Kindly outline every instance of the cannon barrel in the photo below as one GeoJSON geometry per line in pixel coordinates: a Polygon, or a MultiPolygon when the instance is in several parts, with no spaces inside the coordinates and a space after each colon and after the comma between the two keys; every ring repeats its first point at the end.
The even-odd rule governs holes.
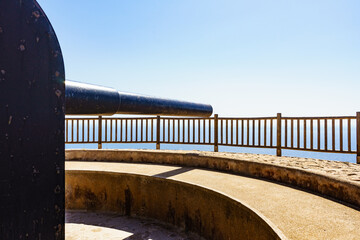
{"type": "Polygon", "coordinates": [[[66,80],[65,84],[66,88],[65,93],[65,113],[71,115],[102,115],[125,114],[159,115],[178,116],[190,116],[207,117],[212,115],[212,106],[207,104],[202,104],[190,102],[175,100],[160,98],[129,93],[120,92],[112,88],[105,87],[66,80]]]}

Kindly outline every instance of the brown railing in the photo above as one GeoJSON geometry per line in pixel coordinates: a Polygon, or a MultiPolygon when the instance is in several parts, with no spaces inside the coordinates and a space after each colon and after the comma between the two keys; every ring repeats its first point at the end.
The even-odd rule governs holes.
{"type": "Polygon", "coordinates": [[[98,148],[102,148],[102,143],[156,143],[156,148],[160,150],[160,144],[183,144],[214,145],[214,151],[218,151],[218,146],[253,147],[277,149],[277,156],[281,156],[282,149],[336,153],[342,153],[357,154],[357,162],[360,163],[360,111],[354,116],[330,117],[282,117],[280,113],[275,117],[247,118],[239,118],[219,117],[216,113],[214,117],[206,118],[149,117],[133,118],[107,118],[100,116],[96,118],[65,118],[65,144],[86,143],[98,143],[98,148]]]}

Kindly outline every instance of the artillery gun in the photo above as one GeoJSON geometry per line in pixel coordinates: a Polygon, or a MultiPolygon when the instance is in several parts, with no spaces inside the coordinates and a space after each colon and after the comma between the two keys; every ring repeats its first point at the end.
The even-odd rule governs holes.
{"type": "Polygon", "coordinates": [[[178,116],[188,116],[209,117],[212,113],[212,106],[210,105],[155,97],[129,93],[120,92],[115,89],[72,81],[66,80],[66,87],[65,97],[66,105],[66,114],[83,115],[102,115],[125,114],[161,115],[178,116]]]}

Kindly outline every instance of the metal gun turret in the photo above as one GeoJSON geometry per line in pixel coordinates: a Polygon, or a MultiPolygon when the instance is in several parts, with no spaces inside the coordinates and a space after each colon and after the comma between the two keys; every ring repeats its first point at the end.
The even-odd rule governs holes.
{"type": "Polygon", "coordinates": [[[121,92],[111,88],[71,81],[67,80],[65,84],[66,88],[65,93],[65,98],[66,114],[73,115],[102,115],[125,114],[159,115],[180,116],[190,116],[207,117],[211,116],[213,110],[211,105],[175,100],[154,97],[136,94],[121,92]]]}

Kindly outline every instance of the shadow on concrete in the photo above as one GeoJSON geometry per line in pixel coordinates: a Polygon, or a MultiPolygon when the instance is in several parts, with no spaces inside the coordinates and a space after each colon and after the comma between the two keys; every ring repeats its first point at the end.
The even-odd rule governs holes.
{"type": "Polygon", "coordinates": [[[177,175],[193,170],[193,168],[183,167],[179,167],[181,168],[177,169],[161,173],[154,175],[153,176],[153,177],[166,178],[167,178],[177,175]]]}

